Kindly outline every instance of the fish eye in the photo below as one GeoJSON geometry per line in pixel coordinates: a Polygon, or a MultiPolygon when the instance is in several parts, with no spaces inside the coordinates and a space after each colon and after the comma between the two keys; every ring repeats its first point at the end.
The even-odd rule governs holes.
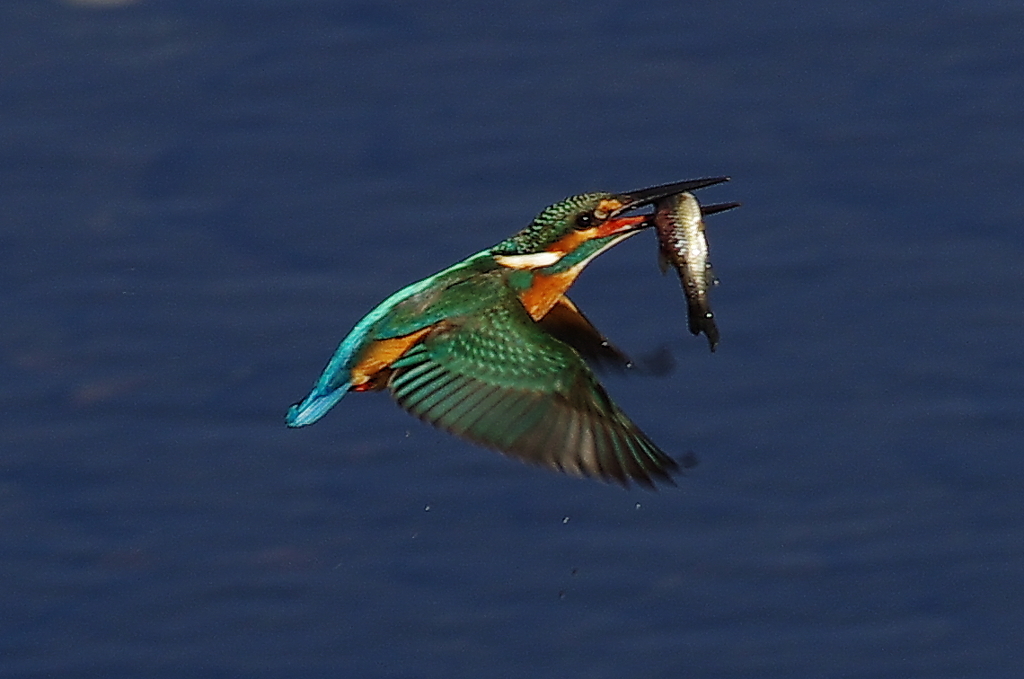
{"type": "Polygon", "coordinates": [[[577,216],[575,220],[575,228],[578,230],[585,230],[590,228],[596,224],[596,220],[592,212],[586,212],[577,216]]]}

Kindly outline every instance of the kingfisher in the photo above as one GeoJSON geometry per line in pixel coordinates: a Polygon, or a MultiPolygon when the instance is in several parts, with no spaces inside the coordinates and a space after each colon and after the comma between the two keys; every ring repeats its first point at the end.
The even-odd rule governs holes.
{"type": "MultiPolygon", "coordinates": [[[[598,192],[575,195],[542,210],[526,228],[503,241],[391,295],[360,320],[340,344],[307,397],[287,410],[286,425],[300,428],[316,422],[346,394],[387,389],[401,408],[423,421],[462,438],[537,465],[628,486],[631,481],[653,489],[656,481],[670,484],[680,465],[650,440],[611,399],[589,365],[630,367],[629,359],[604,337],[565,294],[587,264],[606,250],[654,224],[654,215],[635,212],[666,197],[728,181],[725,176],[672,183],[621,194],[598,192]]],[[[703,208],[708,215],[721,207],[712,205],[703,208]]]]}

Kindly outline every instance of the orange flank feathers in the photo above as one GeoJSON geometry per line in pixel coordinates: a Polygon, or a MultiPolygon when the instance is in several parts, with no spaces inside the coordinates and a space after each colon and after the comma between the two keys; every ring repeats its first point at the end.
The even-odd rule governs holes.
{"type": "Polygon", "coordinates": [[[433,329],[431,325],[410,334],[398,337],[375,341],[364,350],[358,363],[352,368],[349,379],[353,391],[368,391],[383,387],[382,381],[376,378],[429,332],[433,329]]]}

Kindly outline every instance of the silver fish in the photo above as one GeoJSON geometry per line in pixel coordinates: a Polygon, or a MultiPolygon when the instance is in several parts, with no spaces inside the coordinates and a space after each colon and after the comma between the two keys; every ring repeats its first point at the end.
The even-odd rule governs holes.
{"type": "MultiPolygon", "coordinates": [[[[718,283],[708,258],[709,252],[702,215],[702,209],[695,197],[690,193],[680,193],[659,201],[655,207],[654,221],[659,243],[659,264],[664,274],[669,264],[676,269],[688,304],[688,323],[690,332],[695,335],[703,332],[707,337],[712,353],[716,349],[719,339],[719,333],[709,304],[708,295],[710,287],[718,283]]],[[[718,211],[729,208],[722,206],[712,206],[705,212],[718,211]]]]}

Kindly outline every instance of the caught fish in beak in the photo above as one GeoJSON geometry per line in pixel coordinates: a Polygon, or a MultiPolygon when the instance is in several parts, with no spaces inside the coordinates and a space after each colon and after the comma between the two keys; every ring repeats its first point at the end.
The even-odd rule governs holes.
{"type": "Polygon", "coordinates": [[[677,272],[687,301],[689,330],[693,335],[706,334],[711,352],[716,350],[720,336],[708,298],[710,288],[719,282],[713,272],[709,258],[709,248],[702,215],[716,213],[737,207],[739,203],[726,203],[702,207],[691,193],[683,192],[657,199],[653,219],[659,242],[659,263],[663,272],[671,265],[677,272]]]}

